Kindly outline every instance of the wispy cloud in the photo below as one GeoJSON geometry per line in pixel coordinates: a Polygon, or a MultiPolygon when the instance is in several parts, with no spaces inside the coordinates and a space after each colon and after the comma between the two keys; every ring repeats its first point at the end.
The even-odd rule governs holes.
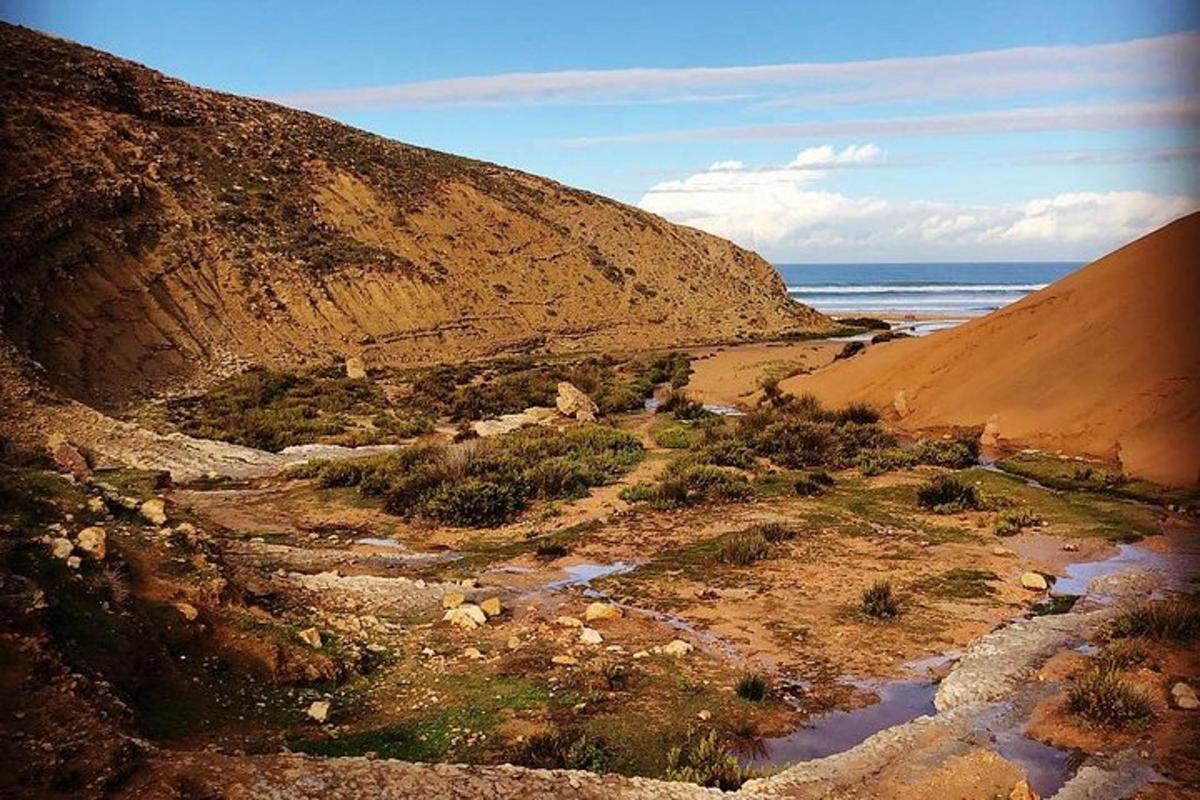
{"type": "Polygon", "coordinates": [[[870,100],[891,101],[924,98],[1007,96],[1050,89],[1194,86],[1200,63],[1200,32],[1196,31],[1103,44],[1018,47],[956,54],[839,62],[812,62],[724,67],[646,68],[528,72],[450,78],[375,86],[305,90],[270,98],[292,106],[327,110],[452,105],[579,104],[655,102],[689,102],[736,99],[769,90],[773,97],[762,102],[799,102],[809,107],[870,100]]]}
{"type": "Polygon", "coordinates": [[[1154,101],[1114,101],[1099,103],[1028,107],[991,111],[849,120],[818,121],[648,132],[560,139],[556,143],[572,147],[632,143],[665,143],[704,140],[751,140],[811,138],[861,138],[927,136],[985,133],[1102,130],[1157,127],[1194,127],[1200,124],[1200,99],[1188,98],[1154,101]]]}
{"type": "Polygon", "coordinates": [[[1015,159],[1014,163],[1027,165],[1052,164],[1072,164],[1083,165],[1153,163],[1169,163],[1200,160],[1200,146],[1181,146],[1183,147],[1120,148],[1042,151],[1015,159]]]}

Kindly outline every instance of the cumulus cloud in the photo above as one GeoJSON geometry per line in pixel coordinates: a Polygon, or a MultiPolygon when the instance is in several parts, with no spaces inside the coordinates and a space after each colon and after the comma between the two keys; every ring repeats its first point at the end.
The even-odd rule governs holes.
{"type": "Polygon", "coordinates": [[[1138,191],[1065,193],[1012,204],[970,205],[925,201],[897,201],[868,196],[851,196],[820,186],[829,169],[804,169],[804,165],[878,163],[884,155],[880,147],[854,144],[841,150],[829,146],[808,149],[783,167],[750,170],[738,162],[718,162],[714,167],[679,180],[666,181],[649,188],[638,205],[671,219],[733,240],[778,260],[852,260],[934,258],[1067,259],[1093,257],[1200,207],[1200,198],[1138,191]]]}
{"type": "Polygon", "coordinates": [[[530,72],[450,78],[376,86],[307,90],[270,98],[293,106],[322,109],[341,109],[451,105],[580,104],[639,102],[689,102],[750,96],[773,95],[767,102],[800,103],[807,107],[861,102],[994,97],[1057,89],[1194,86],[1200,58],[1200,32],[1187,32],[1103,44],[1018,47],[954,54],[841,62],[810,62],[727,67],[647,68],[530,72]]]}

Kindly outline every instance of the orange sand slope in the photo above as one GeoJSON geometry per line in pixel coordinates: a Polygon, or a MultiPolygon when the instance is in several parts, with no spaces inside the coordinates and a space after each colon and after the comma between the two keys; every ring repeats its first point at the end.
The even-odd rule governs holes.
{"type": "Polygon", "coordinates": [[[955,329],[925,337],[872,346],[865,354],[783,383],[788,392],[812,392],[831,405],[859,399],[885,409],[899,427],[910,430],[992,422],[1002,441],[1054,451],[1118,460],[1128,473],[1169,485],[1186,486],[1200,482],[1200,248],[1200,213],[1194,213],[1134,242],[1013,305],[955,329]]]}

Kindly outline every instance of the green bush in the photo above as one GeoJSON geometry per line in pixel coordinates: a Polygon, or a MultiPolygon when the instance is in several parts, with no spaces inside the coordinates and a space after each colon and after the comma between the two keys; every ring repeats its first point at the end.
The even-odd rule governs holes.
{"type": "Polygon", "coordinates": [[[880,418],[879,413],[872,407],[864,403],[852,403],[835,412],[835,421],[842,423],[852,423],[866,425],[877,423],[880,418]]]}
{"type": "Polygon", "coordinates": [[[758,524],[751,530],[761,536],[768,542],[773,544],[793,540],[798,534],[798,529],[784,523],[776,522],[758,524]]]}
{"type": "Polygon", "coordinates": [[[862,593],[861,608],[864,614],[875,619],[884,620],[895,619],[899,614],[899,605],[889,581],[878,581],[862,593]]]}
{"type": "Polygon", "coordinates": [[[1161,599],[1146,601],[1122,612],[1110,624],[1110,634],[1114,637],[1141,637],[1181,642],[1189,642],[1200,636],[1200,603],[1190,598],[1169,597],[1161,599]]]}
{"type": "Polygon", "coordinates": [[[450,483],[439,486],[425,503],[425,510],[428,515],[446,524],[470,527],[480,527],[504,524],[514,518],[526,505],[527,497],[520,487],[475,479],[470,479],[460,483],[450,483]]]}
{"type": "Polygon", "coordinates": [[[738,757],[734,754],[718,739],[716,731],[712,730],[705,734],[691,733],[685,743],[668,751],[664,777],[669,780],[694,783],[701,786],[718,788],[724,791],[736,791],[751,775],[750,771],[743,767],[738,757]]]}
{"type": "Polygon", "coordinates": [[[1018,534],[1022,530],[1029,527],[1036,527],[1042,525],[1042,519],[1028,508],[1001,514],[998,518],[994,530],[996,535],[1004,537],[1018,534]]]}
{"type": "Polygon", "coordinates": [[[721,466],[749,469],[755,465],[755,453],[751,448],[743,443],[730,439],[721,439],[702,448],[696,455],[697,462],[721,466]]]}
{"type": "Polygon", "coordinates": [[[594,772],[606,771],[611,758],[607,744],[601,739],[585,733],[560,730],[548,733],[535,734],[522,742],[512,755],[512,763],[533,768],[583,770],[594,772]]]}
{"type": "Polygon", "coordinates": [[[771,549],[770,544],[764,535],[758,531],[751,530],[746,532],[731,535],[722,539],[717,546],[716,559],[721,563],[739,566],[747,566],[770,556],[771,549]]]}
{"type": "Polygon", "coordinates": [[[813,496],[822,494],[834,485],[834,479],[826,472],[822,470],[814,470],[801,473],[794,478],[793,485],[794,493],[800,496],[813,496]]]}
{"type": "Polygon", "coordinates": [[[677,390],[672,390],[662,399],[657,408],[657,413],[670,414],[677,419],[686,421],[697,420],[712,415],[712,412],[707,411],[700,402],[691,400],[684,392],[677,390]]]}
{"type": "Polygon", "coordinates": [[[690,462],[671,469],[656,483],[640,482],[622,489],[620,498],[631,503],[643,502],[660,509],[668,509],[692,506],[707,502],[734,502],[750,498],[754,493],[753,488],[745,476],[734,469],[690,462]]]}
{"type": "Polygon", "coordinates": [[[1154,707],[1150,697],[1115,670],[1107,669],[1092,669],[1076,680],[1067,692],[1066,707],[1068,712],[1094,725],[1104,728],[1118,730],[1144,726],[1154,719],[1154,707]]]}
{"type": "Polygon", "coordinates": [[[982,503],[976,488],[951,476],[937,476],[917,489],[918,506],[940,513],[954,513],[967,510],[979,509],[982,503]]]}
{"type": "Polygon", "coordinates": [[[696,438],[691,430],[679,425],[673,424],[668,426],[657,428],[653,432],[652,436],[656,445],[670,449],[687,449],[695,445],[696,438]]]}
{"type": "Polygon", "coordinates": [[[735,692],[738,697],[754,702],[760,702],[766,698],[769,692],[769,679],[760,672],[745,672],[739,678],[735,685],[735,692]]]}

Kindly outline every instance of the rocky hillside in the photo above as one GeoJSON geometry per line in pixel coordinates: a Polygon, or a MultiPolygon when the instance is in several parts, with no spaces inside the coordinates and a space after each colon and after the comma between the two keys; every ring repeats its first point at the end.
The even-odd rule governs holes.
{"type": "Polygon", "coordinates": [[[315,116],[264,102],[198,89],[130,62],[16,26],[0,25],[0,153],[0,317],[6,337],[42,365],[54,385],[79,399],[106,406],[195,379],[242,360],[291,367],[356,354],[370,366],[428,363],[507,352],[637,348],[777,335],[828,328],[826,317],[789,301],[782,282],[762,258],[725,241],[619,203],[514,170],[398,143],[315,116]]]}

